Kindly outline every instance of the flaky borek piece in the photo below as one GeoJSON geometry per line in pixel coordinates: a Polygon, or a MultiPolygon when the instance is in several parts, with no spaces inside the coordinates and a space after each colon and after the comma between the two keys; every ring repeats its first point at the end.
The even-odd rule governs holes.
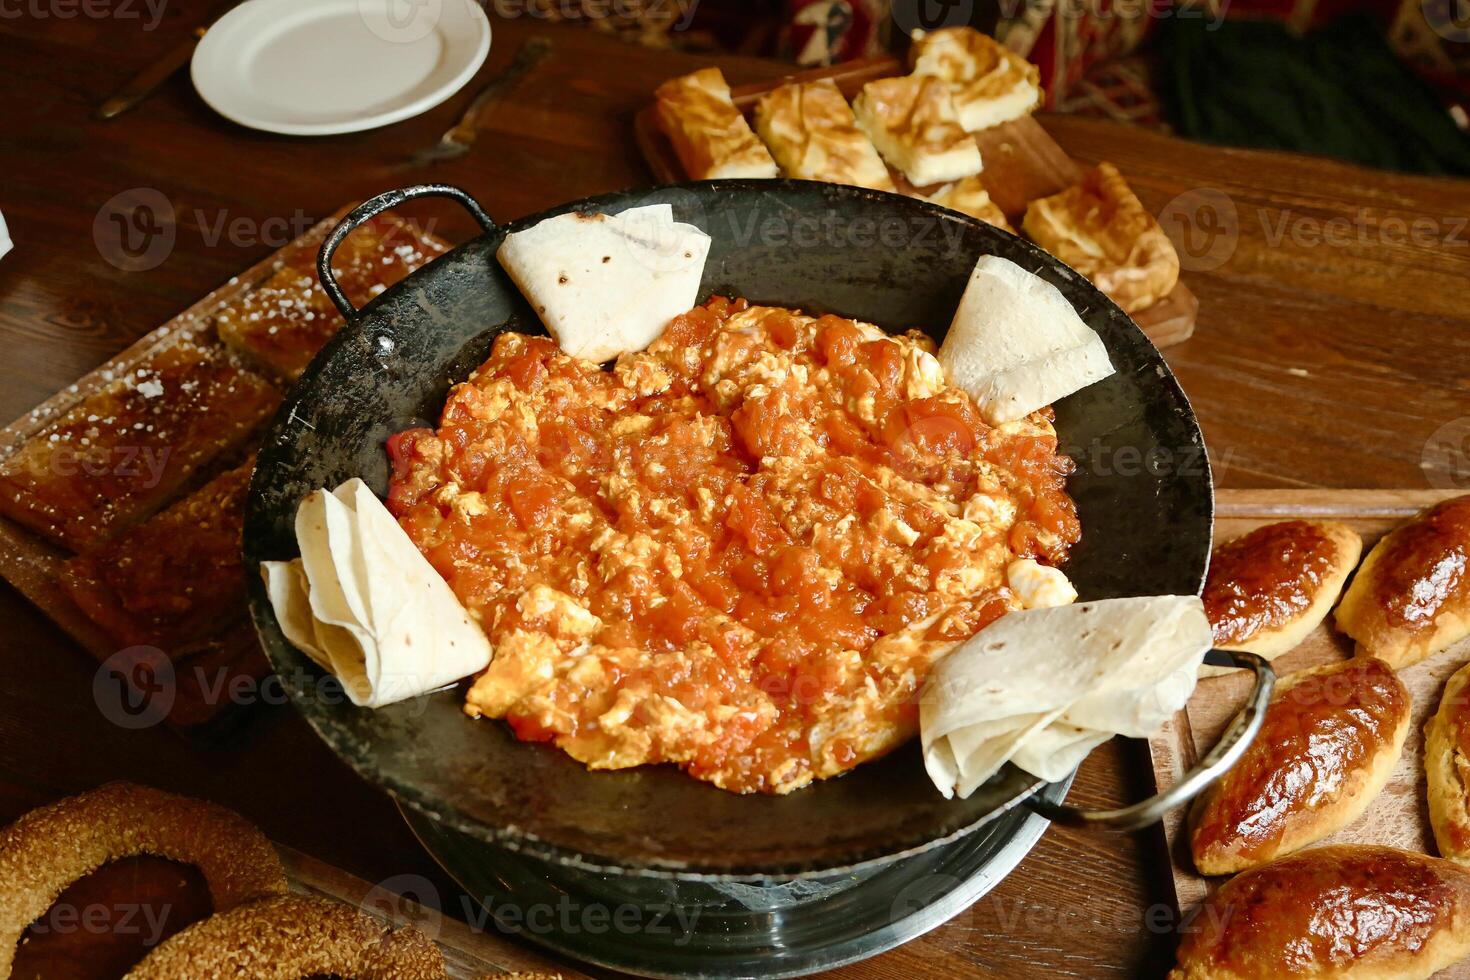
{"type": "Polygon", "coordinates": [[[216,913],[264,898],[284,894],[288,885],[277,852],[260,831],[238,814],[217,805],[119,781],[24,814],[0,834],[0,975],[8,977],[17,944],[26,927],[48,909],[67,886],[112,860],[139,855],[151,855],[197,866],[205,878],[216,913]]]}
{"type": "Polygon", "coordinates": [[[690,179],[775,178],[778,173],[775,161],[732,101],[729,87],[719,68],[708,68],[664,82],[656,91],[658,119],[690,179]]]}
{"type": "Polygon", "coordinates": [[[758,104],[756,115],[757,130],[786,175],[790,177],[861,186],[879,190],[895,191],[892,179],[871,140],[858,126],[854,113],[834,81],[826,79],[815,82],[785,84],[763,96],[758,104]]]}
{"type": "Polygon", "coordinates": [[[1023,230],[1032,240],[1088,278],[1126,312],[1133,313],[1153,305],[1169,293],[1177,283],[1180,267],[1178,254],[1153,215],[1149,213],[1115,167],[1108,163],[1102,163],[1086,173],[1078,184],[1052,196],[1031,201],[1023,219],[1023,230]]]}

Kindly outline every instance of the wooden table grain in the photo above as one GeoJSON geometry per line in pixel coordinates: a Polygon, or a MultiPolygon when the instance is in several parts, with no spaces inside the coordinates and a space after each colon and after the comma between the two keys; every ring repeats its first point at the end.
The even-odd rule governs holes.
{"type": "MultiPolygon", "coordinates": [[[[38,0],[0,15],[0,203],[17,248],[0,262],[0,417],[17,416],[342,203],[400,185],[438,179],[466,187],[498,218],[509,219],[565,200],[649,181],[630,134],[631,117],[660,80],[714,61],[735,84],[774,78],[786,70],[772,61],[648,51],[588,31],[551,26],[530,17],[496,18],[490,60],[467,90],[423,117],[374,132],[307,140],[250,132],[214,116],[180,73],[137,110],[109,124],[91,121],[92,106],[206,16],[210,3],[182,0],[164,5],[155,30],[149,5],[38,0]],[[506,67],[519,44],[535,33],[552,37],[553,55],[482,117],[482,133],[471,155],[425,169],[405,162],[452,124],[478,86],[506,67]],[[116,194],[140,188],[157,192],[174,244],[152,269],[126,272],[106,207],[116,194]]],[[[1181,246],[1187,280],[1202,304],[1196,336],[1167,354],[1200,414],[1222,487],[1410,487],[1470,485],[1470,183],[1373,172],[1317,158],[1209,147],[1100,121],[1046,116],[1045,126],[1079,161],[1114,161],[1181,246]]],[[[348,772],[286,707],[265,707],[239,744],[206,752],[159,730],[123,731],[102,717],[90,693],[95,665],[17,595],[0,593],[0,819],[109,779],[130,778],[220,801],[244,812],[276,839],[371,881],[416,874],[454,895],[383,796],[348,772]]],[[[973,908],[920,941],[832,975],[851,978],[1159,976],[1170,960],[1177,922],[1167,902],[1167,869],[1153,832],[1110,838],[1053,828],[1019,870],[973,908]]],[[[1071,798],[1090,807],[1120,804],[1151,791],[1142,743],[1119,741],[1095,752],[1082,768],[1071,798]]],[[[469,235],[468,220],[447,210],[427,213],[449,237],[469,235]]]]}

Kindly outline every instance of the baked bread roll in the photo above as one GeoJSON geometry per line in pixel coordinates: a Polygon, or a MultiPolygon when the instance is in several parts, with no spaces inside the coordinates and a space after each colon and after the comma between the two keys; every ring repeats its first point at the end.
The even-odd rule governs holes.
{"type": "Polygon", "coordinates": [[[1359,658],[1292,674],[1281,682],[1269,705],[1261,731],[1236,765],[1198,797],[1190,815],[1190,846],[1197,869],[1206,876],[1231,873],[1266,863],[1324,838],[1357,819],[1387,781],[1399,757],[1410,723],[1411,697],[1393,670],[1376,658],[1359,658]]]}
{"type": "Polygon", "coordinates": [[[657,117],[673,147],[690,179],[775,178],[778,174],[776,163],[732,101],[729,87],[719,68],[708,68],[664,82],[656,91],[657,117]]]}
{"type": "Polygon", "coordinates": [[[955,27],[917,34],[910,50],[910,64],[915,75],[937,77],[949,85],[962,125],[967,131],[974,132],[1030,114],[1042,99],[1039,69],[993,39],[969,27],[955,27]]]}
{"type": "Polygon", "coordinates": [[[991,199],[979,175],[975,175],[943,186],[924,199],[963,213],[1012,233],[1014,229],[1007,220],[1005,215],[991,199]]]}
{"type": "Polygon", "coordinates": [[[1422,980],[1470,954],[1470,870],[1442,859],[1375,845],[1338,845],[1311,849],[1233,878],[1207,899],[1184,932],[1170,980],[1277,980],[1286,976],[1321,980],[1422,980]]]}
{"type": "MultiPolygon", "coordinates": [[[[1202,596],[1218,648],[1250,652],[1272,659],[1300,644],[1327,616],[1360,558],[1363,543],[1357,533],[1340,522],[1295,520],[1265,525],[1214,548],[1202,596]]],[[[1225,672],[1230,668],[1211,668],[1210,673],[1225,672]]]]}
{"type": "Polygon", "coordinates": [[[939,78],[912,75],[875,80],[866,84],[851,107],[859,125],[887,161],[906,175],[910,182],[920,187],[954,181],[977,174],[982,168],[980,150],[974,139],[961,126],[948,88],[939,78]]]}
{"type": "Polygon", "coordinates": [[[850,107],[835,83],[828,78],[816,82],[784,85],[764,95],[756,107],[756,128],[785,174],[789,177],[868,187],[876,190],[895,191],[892,178],[869,137],[862,132],[850,107]]]}
{"type": "Polygon", "coordinates": [[[1410,665],[1446,648],[1470,635],[1470,495],[1442,501],[1388,534],[1372,549],[1344,596],[1335,616],[1338,628],[1357,642],[1359,653],[1379,657],[1398,669],[1410,665]]]}
{"type": "Polygon", "coordinates": [[[1080,183],[1057,194],[1030,202],[1023,219],[1023,230],[1035,242],[1091,281],[1129,314],[1147,308],[1171,292],[1177,282],[1180,266],[1177,253],[1163,230],[1111,164],[1103,163],[1086,173],[1080,183]]]}
{"type": "Polygon", "coordinates": [[[1447,682],[1438,710],[1425,726],[1425,763],[1430,821],[1440,855],[1470,866],[1470,664],[1455,673],[1447,682]]]}

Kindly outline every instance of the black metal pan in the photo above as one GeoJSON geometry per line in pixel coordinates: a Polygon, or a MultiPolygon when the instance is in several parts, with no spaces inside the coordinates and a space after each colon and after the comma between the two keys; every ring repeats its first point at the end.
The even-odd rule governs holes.
{"type": "MultiPolygon", "coordinates": [[[[494,259],[503,235],[573,208],[606,211],[663,202],[714,237],[702,291],[856,317],[895,331],[917,326],[941,340],[978,255],[1004,255],[1056,285],[1105,341],[1117,373],[1056,405],[1061,444],[1079,463],[1069,489],[1079,508],[1084,533],[1066,569],[1084,599],[1199,591],[1211,547],[1213,487],[1199,426],[1168,365],[1132,321],[1087,281],[1030,243],[962,215],[911,198],[800,180],[704,182],[603,196],[498,227],[465,192],[441,184],[390,192],[356,209],[330,236],[319,259],[325,287],[350,321],[313,363],[278,414],[259,456],[247,515],[244,551],[248,564],[294,556],[293,515],[304,494],[358,475],[383,494],[389,476],[383,441],[397,430],[436,421],[448,388],[478,365],[503,329],[542,333],[540,323],[494,259]],[[453,197],[472,212],[485,231],[355,311],[330,276],[329,257],[351,228],[413,196],[453,197]]],[[[785,797],[740,796],[721,791],[666,766],[594,773],[552,747],[518,742],[500,722],[467,720],[454,689],[375,711],[355,708],[284,638],[258,581],[251,602],[261,640],[297,707],[328,744],[364,777],[452,829],[562,863],[650,875],[793,876],[894,860],[957,838],[1031,798],[1041,783],[1009,767],[967,800],[944,801],[927,780],[916,745],[785,797]]],[[[1036,803],[1052,817],[1077,823],[1136,826],[1187,792],[1136,809],[1098,816],[1036,803]]],[[[1184,789],[1193,789],[1234,758],[1216,759],[1184,789]]],[[[1242,724],[1236,752],[1254,730],[1242,724]]]]}

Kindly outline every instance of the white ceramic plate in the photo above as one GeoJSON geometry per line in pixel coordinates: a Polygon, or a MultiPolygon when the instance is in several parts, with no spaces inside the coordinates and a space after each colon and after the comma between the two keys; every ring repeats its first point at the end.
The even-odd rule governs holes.
{"type": "Polygon", "coordinates": [[[205,102],[225,117],[250,128],[291,135],[322,135],[360,131],[406,119],[438,105],[467,83],[487,58],[492,32],[484,11],[472,0],[247,0],[210,27],[196,49],[191,66],[192,80],[205,102]]]}

